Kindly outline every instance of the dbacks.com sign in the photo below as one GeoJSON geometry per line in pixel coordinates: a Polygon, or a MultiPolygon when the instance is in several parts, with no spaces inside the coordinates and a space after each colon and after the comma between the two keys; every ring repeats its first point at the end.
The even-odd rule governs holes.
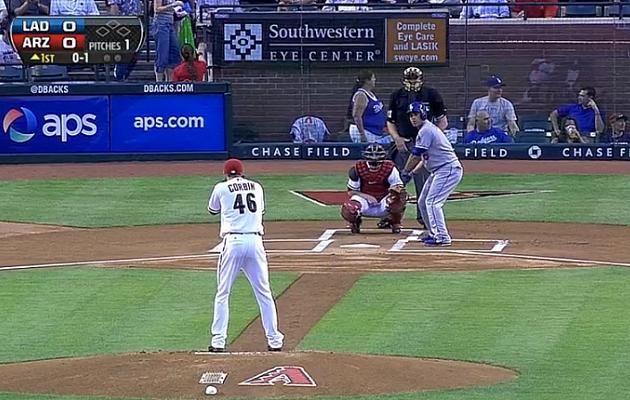
{"type": "Polygon", "coordinates": [[[0,97],[0,116],[2,116],[2,130],[4,134],[0,138],[1,152],[37,153],[44,152],[94,152],[107,151],[109,146],[108,127],[109,123],[108,102],[107,97],[101,96],[64,96],[63,98],[47,97],[40,98],[22,97],[0,97]]]}

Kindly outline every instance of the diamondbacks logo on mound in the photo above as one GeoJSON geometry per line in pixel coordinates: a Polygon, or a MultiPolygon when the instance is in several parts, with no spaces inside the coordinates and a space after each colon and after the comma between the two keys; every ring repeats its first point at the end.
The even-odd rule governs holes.
{"type": "Polygon", "coordinates": [[[266,386],[274,385],[277,383],[287,386],[314,387],[317,386],[313,379],[302,367],[296,366],[278,366],[263,372],[238,384],[241,385],[266,386]]]}
{"type": "Polygon", "coordinates": [[[262,61],[262,24],[224,24],[224,61],[262,61]]]}
{"type": "MultiPolygon", "coordinates": [[[[301,197],[309,199],[317,204],[324,206],[339,205],[343,204],[348,199],[348,195],[346,191],[297,191],[301,197]]],[[[448,197],[448,201],[455,201],[470,200],[478,198],[508,196],[529,194],[542,191],[524,190],[509,190],[505,191],[468,191],[454,192],[448,197]]],[[[408,196],[408,203],[415,203],[417,199],[415,196],[408,196]]]]}

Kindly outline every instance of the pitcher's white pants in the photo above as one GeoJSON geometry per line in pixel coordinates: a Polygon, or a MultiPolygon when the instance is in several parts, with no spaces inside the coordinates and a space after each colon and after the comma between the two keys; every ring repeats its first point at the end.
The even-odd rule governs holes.
{"type": "Polygon", "coordinates": [[[277,312],[275,302],[272,295],[269,282],[267,258],[263,244],[262,236],[254,234],[227,234],[223,241],[223,248],[218,261],[217,276],[217,290],[214,306],[214,317],[211,329],[212,336],[211,345],[216,348],[225,348],[226,344],[229,318],[229,297],[234,282],[239,272],[242,271],[252,286],[260,310],[262,323],[266,336],[268,345],[275,348],[282,348],[284,336],[278,329],[277,312]]]}

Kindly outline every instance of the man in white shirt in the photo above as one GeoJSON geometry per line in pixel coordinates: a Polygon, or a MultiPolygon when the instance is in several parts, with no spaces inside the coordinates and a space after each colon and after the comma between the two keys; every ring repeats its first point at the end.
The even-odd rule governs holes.
{"type": "Polygon", "coordinates": [[[214,306],[214,316],[211,330],[212,336],[209,348],[210,352],[221,352],[225,351],[229,318],[229,297],[232,286],[241,270],[251,284],[260,309],[262,324],[266,335],[269,351],[282,351],[284,336],[278,329],[277,311],[270,287],[266,252],[263,245],[263,231],[262,219],[265,209],[264,195],[262,187],[259,183],[246,179],[243,175],[244,169],[240,160],[230,159],[224,163],[224,173],[226,180],[216,184],[211,194],[207,209],[212,215],[221,214],[220,237],[224,239],[217,269],[217,289],[214,306]]]}
{"type": "Polygon", "coordinates": [[[52,16],[56,15],[73,16],[77,16],[98,15],[100,14],[94,0],[51,0],[50,15],[52,16]]]}
{"type": "Polygon", "coordinates": [[[514,135],[519,132],[519,128],[516,122],[517,118],[513,104],[508,100],[502,97],[503,91],[505,84],[502,79],[497,76],[491,76],[487,81],[488,95],[475,99],[472,104],[468,116],[466,131],[470,132],[474,130],[477,113],[480,111],[487,111],[492,121],[492,128],[496,128],[514,135]]]}

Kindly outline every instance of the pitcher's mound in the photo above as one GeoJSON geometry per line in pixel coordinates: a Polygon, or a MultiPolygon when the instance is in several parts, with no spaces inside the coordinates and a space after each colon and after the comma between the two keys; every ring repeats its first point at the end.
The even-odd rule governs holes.
{"type": "Polygon", "coordinates": [[[70,395],[154,398],[158,399],[177,398],[205,398],[204,390],[206,385],[198,383],[205,372],[227,372],[224,384],[216,385],[221,396],[265,397],[270,396],[344,396],[395,393],[486,385],[516,378],[517,374],[511,370],[489,365],[447,360],[321,352],[239,353],[203,354],[158,352],[108,355],[91,357],[46,360],[0,365],[0,391],[70,395]]]}

